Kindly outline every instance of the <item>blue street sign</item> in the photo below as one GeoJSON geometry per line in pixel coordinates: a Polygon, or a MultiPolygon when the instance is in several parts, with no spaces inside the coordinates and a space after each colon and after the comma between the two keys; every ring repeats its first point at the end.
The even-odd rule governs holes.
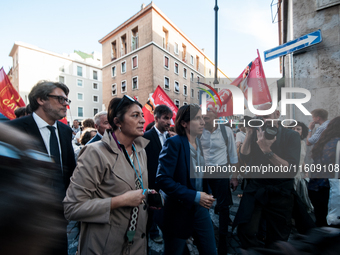
{"type": "Polygon", "coordinates": [[[278,57],[288,54],[293,52],[313,45],[321,42],[322,40],[321,32],[322,31],[318,30],[317,31],[310,33],[292,41],[286,43],[279,46],[266,51],[264,51],[264,60],[267,61],[271,60],[278,57]]]}

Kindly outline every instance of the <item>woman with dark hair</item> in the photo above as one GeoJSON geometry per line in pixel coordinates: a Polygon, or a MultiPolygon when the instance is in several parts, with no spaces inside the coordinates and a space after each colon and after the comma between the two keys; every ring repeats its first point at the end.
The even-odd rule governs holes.
{"type": "MultiPolygon", "coordinates": [[[[308,177],[307,173],[298,171],[297,175],[295,176],[294,187],[297,193],[306,207],[309,212],[313,211],[313,205],[312,205],[308,195],[308,191],[307,187],[309,179],[304,178],[308,177]]],[[[289,125],[292,126],[296,124],[297,125],[289,129],[291,129],[299,133],[301,141],[300,161],[299,165],[303,167],[301,168],[304,172],[305,160],[307,148],[305,140],[308,134],[308,129],[306,125],[302,122],[297,121],[297,123],[294,122],[289,125]]]]}
{"type": "Polygon", "coordinates": [[[146,235],[145,237],[147,219],[146,200],[146,193],[148,186],[148,177],[146,163],[146,154],[144,149],[149,140],[142,138],[144,122],[142,107],[139,103],[127,95],[122,98],[115,98],[111,100],[108,109],[108,120],[113,130],[106,130],[101,141],[89,144],[82,150],[79,156],[77,166],[71,179],[64,202],[65,217],[69,220],[81,221],[81,230],[78,250],[80,254],[142,254],[146,254],[146,235]]]}
{"type": "Polygon", "coordinates": [[[209,213],[209,209],[215,199],[209,194],[207,181],[202,178],[204,173],[195,170],[204,166],[204,160],[199,140],[197,136],[203,133],[204,123],[201,111],[200,106],[191,104],[182,106],[176,115],[175,128],[177,135],[166,140],[159,157],[159,165],[156,180],[157,183],[164,193],[165,204],[164,207],[164,217],[163,221],[160,225],[163,231],[164,243],[164,255],[181,255],[185,251],[186,241],[190,236],[194,236],[200,254],[207,254],[211,255],[216,254],[216,247],[213,228],[209,213]]]}
{"type": "Polygon", "coordinates": [[[321,172],[317,173],[312,173],[312,178],[308,184],[308,188],[309,196],[314,207],[314,211],[316,220],[315,224],[319,227],[324,226],[328,226],[326,219],[328,212],[329,189],[330,189],[328,178],[334,178],[334,172],[323,171],[323,169],[329,169],[329,164],[334,166],[336,155],[336,149],[337,143],[340,139],[340,115],[329,122],[328,126],[323,132],[320,137],[318,141],[314,146],[312,150],[312,157],[314,161],[314,165],[320,164],[323,167],[321,172]]]}

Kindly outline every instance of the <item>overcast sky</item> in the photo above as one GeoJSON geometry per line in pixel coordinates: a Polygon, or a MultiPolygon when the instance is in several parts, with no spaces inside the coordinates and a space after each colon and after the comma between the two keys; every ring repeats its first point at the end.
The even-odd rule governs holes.
{"type": "MultiPolygon", "coordinates": [[[[94,51],[101,52],[101,45],[97,41],[107,34],[140,10],[143,0],[106,1],[80,0],[73,1],[68,0],[50,1],[34,0],[28,1],[24,0],[18,1],[2,1],[0,12],[1,27],[0,46],[0,64],[7,73],[12,65],[12,58],[8,56],[15,41],[19,41],[34,45],[40,48],[61,54],[65,53],[69,54],[75,50],[79,50],[90,53],[94,51]]],[[[230,77],[236,77],[241,73],[248,63],[257,57],[256,49],[259,49],[267,78],[280,78],[278,59],[267,62],[263,61],[263,51],[278,46],[278,36],[277,23],[272,24],[271,9],[271,0],[219,0],[219,44],[218,65],[224,73],[230,77]]],[[[214,12],[215,0],[198,0],[194,1],[174,0],[170,1],[156,0],[153,2],[200,48],[204,48],[208,57],[214,61],[214,12]]],[[[146,6],[151,2],[144,2],[146,6]]]]}

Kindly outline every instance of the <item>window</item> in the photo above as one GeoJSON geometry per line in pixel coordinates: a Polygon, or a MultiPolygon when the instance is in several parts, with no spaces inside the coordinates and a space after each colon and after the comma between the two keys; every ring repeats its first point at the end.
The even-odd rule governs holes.
{"type": "Polygon", "coordinates": [[[117,91],[116,84],[112,84],[112,96],[117,95],[117,91]]]}
{"type": "Polygon", "coordinates": [[[185,85],[183,85],[183,93],[186,97],[187,95],[187,86],[185,85]]]}
{"type": "Polygon", "coordinates": [[[121,64],[121,73],[125,73],[126,71],[126,61],[123,61],[121,64]]]}
{"type": "Polygon", "coordinates": [[[191,54],[190,59],[190,64],[193,65],[194,65],[194,58],[191,54]]]}
{"type": "Polygon", "coordinates": [[[97,114],[99,112],[98,108],[93,108],[93,116],[97,114]]]}
{"type": "Polygon", "coordinates": [[[77,66],[77,75],[79,76],[83,76],[82,66],[81,68],[81,66],[77,66]]]}
{"type": "Polygon", "coordinates": [[[179,67],[177,62],[174,62],[174,71],[177,75],[179,71],[179,67]]]}
{"type": "Polygon", "coordinates": [[[93,78],[94,80],[98,80],[98,72],[97,71],[93,71],[93,78]]]}
{"type": "Polygon", "coordinates": [[[190,79],[193,83],[194,79],[194,73],[191,72],[190,77],[190,79]]]}
{"type": "Polygon", "coordinates": [[[134,69],[138,67],[138,56],[136,55],[137,56],[133,56],[132,59],[132,69],[134,69]]]}
{"type": "Polygon", "coordinates": [[[182,44],[183,51],[182,52],[182,61],[186,63],[187,62],[186,53],[186,45],[182,44]]]}
{"type": "Polygon", "coordinates": [[[123,55],[127,54],[127,47],[126,38],[126,34],[125,33],[122,37],[121,35],[121,55],[119,56],[125,56],[123,55]]]}
{"type": "Polygon", "coordinates": [[[169,51],[168,37],[168,33],[169,34],[167,29],[163,27],[163,36],[162,43],[162,47],[168,51],[169,51]]]}
{"type": "Polygon", "coordinates": [[[83,80],[77,79],[77,86],[82,87],[83,87],[83,80]]]}
{"type": "Polygon", "coordinates": [[[117,57],[117,47],[116,40],[112,42],[111,43],[111,61],[115,60],[117,57]]]}
{"type": "Polygon", "coordinates": [[[97,95],[93,95],[93,102],[98,102],[98,96],[97,95]]]}
{"type": "Polygon", "coordinates": [[[200,71],[199,64],[199,56],[196,55],[196,70],[199,71],[200,71]]]}
{"type": "Polygon", "coordinates": [[[98,90],[98,83],[93,83],[93,88],[94,90],[98,90]]]}
{"type": "Polygon", "coordinates": [[[112,72],[112,77],[115,77],[116,75],[116,66],[112,66],[112,70],[111,68],[112,72]]]}
{"type": "Polygon", "coordinates": [[[201,77],[197,76],[197,82],[200,82],[200,78],[201,77]]]}
{"type": "Polygon", "coordinates": [[[200,91],[198,91],[197,98],[199,101],[200,97],[200,91]]]}
{"type": "Polygon", "coordinates": [[[138,89],[138,77],[133,77],[132,80],[132,90],[134,90],[138,89]]]}
{"type": "Polygon", "coordinates": [[[179,82],[175,81],[174,84],[174,91],[177,93],[179,93],[180,90],[179,86],[179,82]]]}
{"type": "Polygon", "coordinates": [[[83,101],[83,93],[77,93],[77,100],[82,101],[83,101]]]}
{"type": "Polygon", "coordinates": [[[169,82],[169,78],[167,77],[165,77],[164,80],[164,87],[166,90],[170,90],[169,82]]]}
{"type": "Polygon", "coordinates": [[[164,56],[164,67],[168,69],[169,69],[169,58],[166,56],[164,56]]]}
{"type": "Polygon", "coordinates": [[[180,106],[180,101],[176,99],[174,99],[174,102],[177,108],[181,107],[180,106]]]}
{"type": "Polygon", "coordinates": [[[65,77],[63,76],[59,76],[59,82],[61,83],[65,83],[65,77]]]}
{"type": "Polygon", "coordinates": [[[191,98],[194,98],[194,89],[192,87],[191,92],[191,98]]]}
{"type": "Polygon", "coordinates": [[[133,29],[132,30],[131,45],[131,49],[132,51],[137,49],[138,47],[138,26],[133,29]]]}
{"type": "Polygon", "coordinates": [[[188,105],[188,103],[187,102],[183,102],[183,105],[188,105]]]}
{"type": "Polygon", "coordinates": [[[186,80],[187,76],[187,69],[185,68],[183,68],[183,76],[186,80]]]}
{"type": "Polygon", "coordinates": [[[175,41],[174,46],[174,52],[177,56],[179,53],[179,48],[177,43],[175,41]]]}
{"type": "Polygon", "coordinates": [[[209,70],[209,76],[212,76],[211,67],[209,70]]]}
{"type": "Polygon", "coordinates": [[[59,69],[60,72],[65,72],[64,66],[61,66],[59,69]]]}
{"type": "Polygon", "coordinates": [[[83,107],[78,107],[78,117],[83,117],[83,107]]]}
{"type": "Polygon", "coordinates": [[[125,80],[121,82],[121,93],[126,93],[127,92],[126,81],[127,80],[125,80]]]}

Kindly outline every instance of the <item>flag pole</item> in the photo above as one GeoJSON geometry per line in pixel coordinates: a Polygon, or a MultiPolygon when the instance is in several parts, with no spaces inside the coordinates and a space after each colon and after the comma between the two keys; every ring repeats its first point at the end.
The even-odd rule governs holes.
{"type": "Polygon", "coordinates": [[[219,8],[217,4],[217,0],[215,0],[215,8],[214,6],[215,14],[215,79],[213,83],[216,85],[217,84],[219,84],[219,82],[217,78],[218,67],[218,12],[219,8]]]}

